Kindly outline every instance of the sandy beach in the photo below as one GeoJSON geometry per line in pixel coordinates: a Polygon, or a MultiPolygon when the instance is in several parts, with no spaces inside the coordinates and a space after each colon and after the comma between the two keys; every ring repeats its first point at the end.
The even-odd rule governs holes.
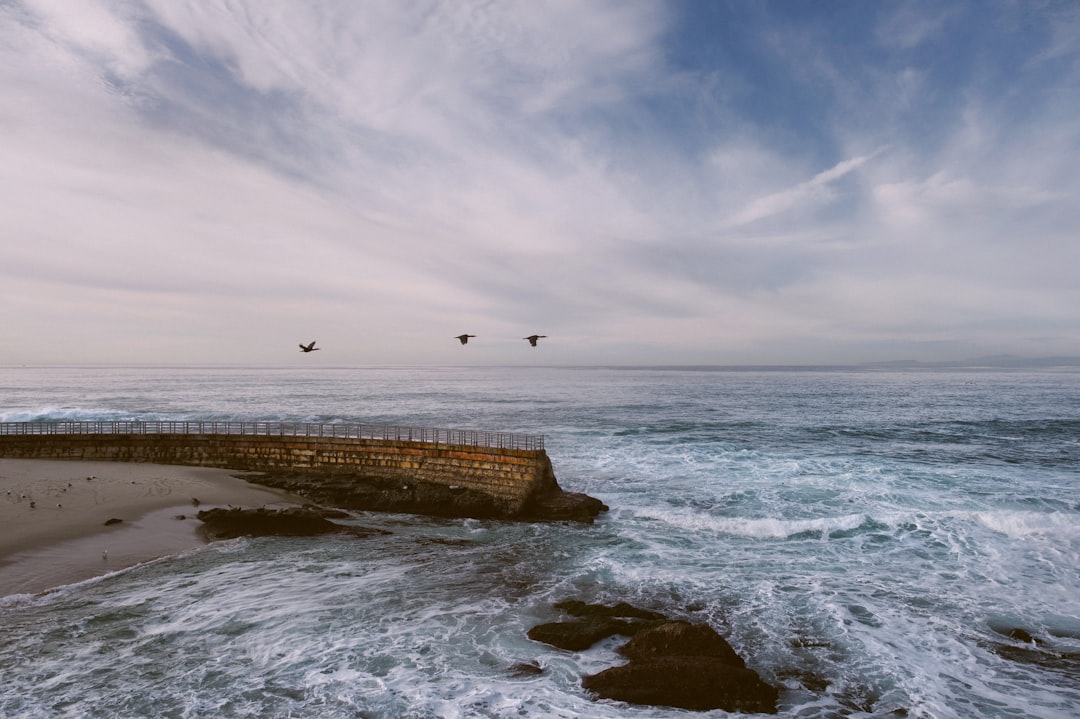
{"type": "Polygon", "coordinates": [[[39,592],[194,548],[206,543],[197,532],[200,523],[194,516],[199,510],[217,506],[274,507],[306,503],[303,499],[281,491],[249,483],[235,470],[167,465],[0,458],[0,596],[39,592]]]}

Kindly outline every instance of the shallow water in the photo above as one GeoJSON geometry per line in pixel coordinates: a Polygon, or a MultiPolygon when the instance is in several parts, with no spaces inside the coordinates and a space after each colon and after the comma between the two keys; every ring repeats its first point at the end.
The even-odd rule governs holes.
{"type": "Polygon", "coordinates": [[[0,421],[67,419],[267,419],[362,422],[542,433],[561,485],[602,498],[612,510],[593,526],[440,520],[399,515],[360,515],[354,522],[393,532],[370,539],[266,539],[226,542],[40,596],[0,598],[0,715],[16,717],[213,716],[396,717],[683,717],[687,712],[593,701],[580,687],[580,677],[619,662],[614,639],[583,653],[564,652],[526,639],[529,626],[560,617],[551,604],[565,598],[632,603],[715,626],[765,679],[782,687],[780,717],[1074,717],[1080,714],[1080,375],[1074,371],[762,371],[581,368],[207,368],[0,368],[0,421]],[[539,676],[518,677],[514,665],[536,661],[545,669],[539,676]]]}

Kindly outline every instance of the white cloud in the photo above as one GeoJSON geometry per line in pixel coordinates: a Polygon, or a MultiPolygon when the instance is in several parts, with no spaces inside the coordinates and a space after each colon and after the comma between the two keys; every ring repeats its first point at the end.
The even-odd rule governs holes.
{"type": "Polygon", "coordinates": [[[25,4],[32,26],[39,28],[43,37],[78,56],[83,56],[111,72],[126,77],[136,75],[150,65],[155,54],[146,47],[130,23],[130,18],[117,15],[114,10],[116,4],[107,0],[26,0],[25,4]]]}
{"type": "MultiPolygon", "coordinates": [[[[939,122],[929,122],[928,100],[940,97],[942,77],[912,54],[939,43],[944,19],[914,12],[892,41],[877,37],[899,60],[856,67],[810,32],[794,45],[770,28],[755,28],[745,39],[771,38],[793,85],[803,83],[837,102],[821,117],[762,115],[761,107],[743,107],[761,68],[722,64],[695,73],[673,64],[674,12],[693,8],[649,2],[326,2],[322,3],[169,1],[52,3],[38,0],[0,7],[0,187],[5,199],[0,250],[0,300],[17,307],[0,342],[0,362],[56,359],[168,361],[244,361],[291,360],[295,341],[317,339],[340,362],[464,361],[452,336],[466,330],[484,337],[471,361],[519,361],[520,335],[550,334],[548,361],[824,361],[854,360],[913,342],[985,343],[987,350],[1021,352],[1024,323],[1080,354],[1074,284],[1077,172],[1069,161],[1078,145],[1074,90],[1051,83],[1043,113],[971,86],[957,87],[939,122]],[[741,91],[710,95],[693,77],[733,77],[741,91]]],[[[728,48],[702,47],[700,56],[721,58],[728,48]]]]}

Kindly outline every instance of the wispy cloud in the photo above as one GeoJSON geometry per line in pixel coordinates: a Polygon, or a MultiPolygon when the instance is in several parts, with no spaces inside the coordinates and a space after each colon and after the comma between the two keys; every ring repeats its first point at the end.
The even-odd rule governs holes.
{"type": "Polygon", "coordinates": [[[821,205],[835,198],[838,194],[829,187],[835,181],[846,176],[874,157],[874,153],[842,161],[830,168],[816,174],[810,179],[795,186],[754,200],[747,206],[733,216],[726,224],[730,227],[745,225],[766,218],[781,214],[796,207],[821,205]]]}

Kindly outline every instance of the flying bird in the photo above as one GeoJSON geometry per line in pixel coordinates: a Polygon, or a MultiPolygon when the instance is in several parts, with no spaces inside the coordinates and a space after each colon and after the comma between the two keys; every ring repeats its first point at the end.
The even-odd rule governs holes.
{"type": "Polygon", "coordinates": [[[528,340],[531,346],[536,347],[537,345],[537,340],[541,338],[545,338],[545,335],[537,335],[535,334],[524,338],[522,338],[528,340]]]}
{"type": "Polygon", "coordinates": [[[460,342],[463,345],[467,344],[469,338],[477,337],[474,335],[467,334],[463,334],[456,337],[460,342]]]}
{"type": "Polygon", "coordinates": [[[299,346],[302,352],[307,353],[313,351],[317,351],[322,348],[317,348],[313,345],[315,345],[316,341],[312,341],[310,344],[306,345],[300,344],[299,346]]]}

